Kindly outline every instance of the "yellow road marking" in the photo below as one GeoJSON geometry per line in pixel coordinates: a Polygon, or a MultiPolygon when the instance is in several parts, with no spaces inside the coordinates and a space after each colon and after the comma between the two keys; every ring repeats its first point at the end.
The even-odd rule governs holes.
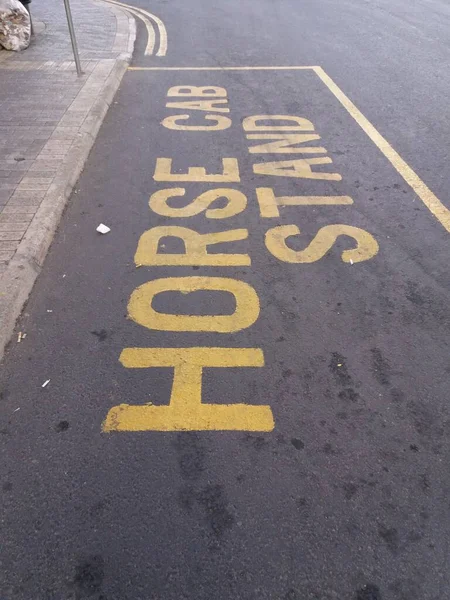
{"type": "Polygon", "coordinates": [[[310,158],[279,161],[274,161],[263,163],[258,163],[253,165],[253,172],[256,174],[286,177],[292,177],[309,179],[341,181],[343,177],[338,173],[333,173],[317,171],[313,171],[312,165],[321,165],[333,163],[331,157],[317,157],[315,158],[310,158]]]}
{"type": "Polygon", "coordinates": [[[293,206],[346,205],[353,205],[353,198],[346,196],[275,196],[272,188],[262,188],[256,188],[256,194],[260,210],[260,214],[262,218],[278,218],[280,215],[279,207],[293,206]]]}
{"type": "Polygon", "coordinates": [[[155,43],[156,40],[152,22],[144,16],[140,14],[138,10],[127,5],[121,3],[114,0],[103,0],[103,1],[111,4],[120,6],[132,14],[143,22],[147,30],[147,45],[145,50],[144,55],[149,56],[153,55],[155,43]]]}
{"type": "Polygon", "coordinates": [[[272,431],[275,426],[271,408],[266,405],[230,404],[202,404],[202,384],[204,368],[231,368],[264,367],[264,356],[262,350],[255,348],[233,348],[195,347],[193,348],[125,348],[122,352],[120,360],[125,368],[137,368],[168,367],[174,369],[173,383],[169,405],[155,406],[151,403],[138,405],[121,404],[110,409],[103,425],[103,432],[120,431],[164,431],[213,430],[272,431]]]}
{"type": "Polygon", "coordinates": [[[274,70],[311,70],[315,73],[384,155],[401,176],[445,229],[450,233],[450,210],[444,205],[415,172],[401,157],[388,142],[326,73],[320,66],[229,66],[227,67],[128,67],[129,71],[229,71],[274,70]]]}
{"type": "Polygon", "coordinates": [[[146,231],[141,235],[135,257],[135,264],[150,266],[251,266],[251,260],[249,254],[223,253],[210,253],[208,250],[210,246],[248,239],[248,229],[237,229],[211,233],[201,233],[189,228],[177,226],[156,226],[146,231]],[[159,245],[162,239],[171,237],[182,241],[184,245],[184,253],[159,253],[159,245]]]}
{"type": "Polygon", "coordinates": [[[173,277],[154,279],[140,286],[133,291],[128,304],[128,314],[131,319],[140,325],[149,329],[159,331],[235,333],[249,327],[257,321],[260,313],[260,303],[256,292],[252,286],[240,280],[223,277],[204,277],[188,276],[186,277],[173,277]],[[153,298],[163,292],[191,293],[197,291],[214,291],[228,293],[234,297],[235,305],[234,313],[227,315],[191,315],[157,312],[152,306],[153,298]]]}
{"type": "Polygon", "coordinates": [[[168,203],[168,199],[174,197],[184,197],[186,193],[186,188],[166,188],[153,193],[149,200],[149,206],[152,211],[159,215],[173,218],[185,218],[196,216],[205,210],[205,216],[209,219],[226,219],[237,215],[243,212],[247,206],[247,197],[241,192],[237,190],[229,188],[216,188],[205,191],[196,197],[188,204],[183,207],[171,207],[168,203]],[[226,198],[227,204],[221,208],[210,208],[208,207],[220,198],[226,198]]]}
{"type": "Polygon", "coordinates": [[[337,85],[325,72],[321,67],[313,67],[314,71],[347,111],[375,144],[405,181],[414,191],[430,211],[449,233],[450,231],[450,211],[434,194],[415,172],[401,157],[388,142],[350,100],[337,85]]]}
{"type": "Polygon", "coordinates": [[[187,173],[172,173],[172,166],[173,158],[158,157],[156,161],[155,170],[153,178],[155,181],[162,182],[240,182],[239,166],[236,158],[222,158],[222,173],[206,173],[206,168],[194,166],[189,167],[187,173]]]}
{"type": "Polygon", "coordinates": [[[128,70],[135,71],[212,71],[257,70],[313,70],[319,67],[309,66],[255,66],[257,67],[249,66],[239,66],[235,67],[128,67],[128,70]]]}
{"type": "Polygon", "coordinates": [[[148,34],[148,41],[145,55],[152,55],[154,50],[155,40],[155,34],[152,25],[153,22],[158,29],[159,35],[159,48],[155,56],[165,56],[167,52],[167,46],[168,42],[167,37],[167,31],[163,22],[156,15],[138,7],[119,2],[118,0],[103,0],[106,2],[121,6],[142,20],[146,26],[148,34]]]}
{"type": "Polygon", "coordinates": [[[158,29],[160,41],[159,44],[159,48],[155,56],[165,56],[167,52],[167,43],[168,45],[167,31],[163,22],[157,16],[150,12],[140,8],[122,3],[117,0],[114,0],[115,3],[120,4],[125,7],[130,9],[130,8],[135,10],[143,15],[147,16],[149,19],[155,23],[158,29]]]}
{"type": "Polygon", "coordinates": [[[161,19],[160,19],[155,15],[146,11],[142,11],[149,15],[153,19],[157,26],[159,31],[160,42],[160,46],[156,56],[165,56],[167,52],[167,43],[168,45],[167,31],[164,24],[161,19]]]}
{"type": "Polygon", "coordinates": [[[333,246],[340,235],[352,237],[356,243],[356,248],[349,249],[342,251],[341,257],[343,262],[351,264],[368,260],[374,257],[379,251],[378,243],[372,235],[364,230],[353,226],[342,224],[328,225],[321,228],[306,248],[299,251],[292,250],[286,243],[286,238],[301,234],[299,227],[293,224],[278,226],[268,230],[265,235],[266,247],[273,256],[284,262],[298,264],[314,263],[324,257],[333,246]]]}

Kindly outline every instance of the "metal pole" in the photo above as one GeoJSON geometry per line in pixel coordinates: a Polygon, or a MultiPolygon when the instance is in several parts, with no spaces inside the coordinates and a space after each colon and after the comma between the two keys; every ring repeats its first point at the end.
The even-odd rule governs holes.
{"type": "Polygon", "coordinates": [[[69,0],[64,0],[65,9],[67,18],[68,26],[70,34],[73,51],[76,67],[77,73],[80,77],[83,73],[81,67],[80,59],[79,57],[76,39],[74,27],[70,7],[69,0]]]}

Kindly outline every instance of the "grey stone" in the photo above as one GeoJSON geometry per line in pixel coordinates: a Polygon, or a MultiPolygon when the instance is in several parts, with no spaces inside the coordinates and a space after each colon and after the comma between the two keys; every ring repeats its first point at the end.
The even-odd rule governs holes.
{"type": "Polygon", "coordinates": [[[29,46],[31,34],[31,24],[30,17],[28,12],[19,0],[0,0],[0,43],[6,50],[17,51],[25,50],[29,46]]]}

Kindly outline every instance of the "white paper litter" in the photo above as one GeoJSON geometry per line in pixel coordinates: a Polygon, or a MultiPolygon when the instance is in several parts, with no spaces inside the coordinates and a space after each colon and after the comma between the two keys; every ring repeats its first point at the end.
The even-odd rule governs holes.
{"type": "Polygon", "coordinates": [[[101,223],[96,229],[96,231],[102,234],[106,234],[106,233],[110,232],[110,228],[105,225],[101,223]]]}
{"type": "Polygon", "coordinates": [[[50,381],[50,379],[46,380],[42,385],[42,388],[46,387],[50,381]]]}

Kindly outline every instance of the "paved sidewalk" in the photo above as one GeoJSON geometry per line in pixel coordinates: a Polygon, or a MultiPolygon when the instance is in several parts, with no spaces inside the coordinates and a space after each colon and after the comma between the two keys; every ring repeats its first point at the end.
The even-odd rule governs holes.
{"type": "Polygon", "coordinates": [[[135,22],[119,9],[107,4],[90,0],[72,0],[72,10],[84,75],[77,78],[63,3],[57,0],[37,0],[31,5],[33,22],[46,28],[37,34],[26,52],[14,53],[0,50],[0,359],[15,322],[39,272],[68,197],[83,167],[97,132],[131,57],[135,35],[135,22]]]}

